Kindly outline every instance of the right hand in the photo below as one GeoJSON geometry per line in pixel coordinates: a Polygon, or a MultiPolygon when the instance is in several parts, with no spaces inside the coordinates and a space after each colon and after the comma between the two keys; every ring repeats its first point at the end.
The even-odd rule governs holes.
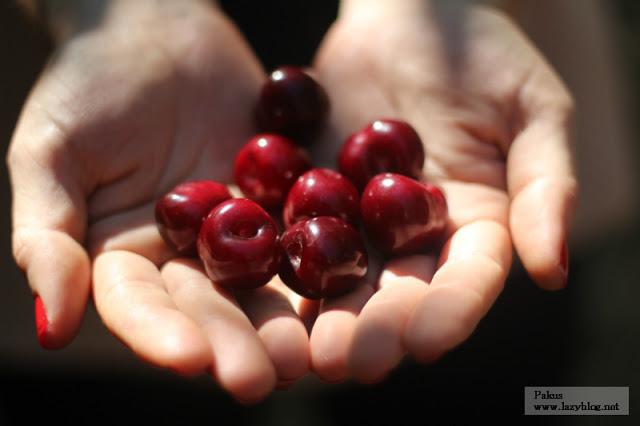
{"type": "Polygon", "coordinates": [[[242,401],[256,401],[267,395],[278,384],[292,381],[307,373],[309,352],[307,332],[284,288],[273,283],[240,301],[218,290],[196,262],[176,258],[164,244],[153,222],[154,200],[181,181],[204,178],[223,180],[229,175],[235,153],[253,131],[252,109],[265,73],[236,29],[220,11],[202,2],[135,2],[109,1],[99,24],[71,36],[59,45],[24,106],[8,155],[13,194],[13,248],[16,261],[25,272],[35,297],[42,301],[47,320],[39,329],[40,342],[47,348],[61,348],[70,342],[78,331],[91,289],[99,314],[109,330],[145,361],[191,375],[210,369],[223,388],[242,401]]]}

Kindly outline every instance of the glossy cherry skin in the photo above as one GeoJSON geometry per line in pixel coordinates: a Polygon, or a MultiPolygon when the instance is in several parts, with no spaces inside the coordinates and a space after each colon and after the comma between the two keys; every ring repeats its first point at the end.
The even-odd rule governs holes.
{"type": "Polygon", "coordinates": [[[421,139],[415,130],[407,122],[390,119],[381,119],[373,122],[352,135],[345,141],[338,157],[338,165],[340,172],[346,176],[361,190],[365,187],[369,180],[375,175],[387,172],[400,174],[414,178],[419,178],[425,162],[425,152],[421,139]]]}
{"type": "Polygon", "coordinates": [[[299,176],[312,166],[306,153],[285,137],[273,134],[260,134],[252,138],[240,151],[236,157],[234,168],[234,177],[236,183],[246,197],[255,201],[267,209],[274,209],[281,206],[284,202],[289,190],[299,176]]]}
{"type": "Polygon", "coordinates": [[[279,275],[282,281],[293,290],[302,296],[312,299],[317,299],[336,296],[346,293],[358,285],[366,274],[368,266],[368,258],[360,234],[350,225],[340,219],[333,217],[321,216],[297,223],[282,234],[281,243],[284,253],[279,275]]]}
{"type": "Polygon", "coordinates": [[[365,188],[361,198],[361,208],[362,218],[368,235],[375,247],[385,254],[393,256],[419,253],[430,248],[435,248],[440,244],[446,230],[447,218],[447,206],[445,198],[441,191],[435,186],[421,183],[405,176],[387,173],[375,176],[365,188]]]}
{"type": "Polygon", "coordinates": [[[329,109],[329,99],[324,89],[309,75],[300,68],[292,66],[284,66],[274,70],[264,84],[260,94],[256,110],[256,117],[259,128],[264,131],[280,133],[290,136],[299,136],[310,133],[321,125],[327,116],[329,109]]]}
{"type": "Polygon", "coordinates": [[[360,215],[359,194],[357,190],[349,180],[339,173],[329,169],[317,168],[311,170],[300,176],[291,189],[286,200],[283,212],[283,221],[287,228],[297,222],[320,216],[330,216],[337,217],[353,225],[357,224],[360,215]]]}
{"type": "Polygon", "coordinates": [[[278,271],[280,262],[281,252],[276,224],[266,211],[253,201],[241,197],[223,202],[211,211],[204,221],[198,239],[198,252],[209,278],[218,285],[236,290],[250,289],[265,285],[278,271]]]}
{"type": "Polygon", "coordinates": [[[442,228],[442,229],[446,228],[446,223],[448,219],[448,207],[445,195],[440,188],[434,185],[427,183],[423,183],[427,191],[430,193],[431,197],[433,211],[432,216],[436,222],[434,226],[438,229],[442,228]]]}
{"type": "Polygon", "coordinates": [[[178,185],[158,200],[155,207],[155,217],[158,230],[167,244],[181,255],[188,256],[197,256],[196,242],[203,220],[212,209],[220,203],[232,197],[225,185],[212,181],[202,180],[183,183],[178,185]]]}

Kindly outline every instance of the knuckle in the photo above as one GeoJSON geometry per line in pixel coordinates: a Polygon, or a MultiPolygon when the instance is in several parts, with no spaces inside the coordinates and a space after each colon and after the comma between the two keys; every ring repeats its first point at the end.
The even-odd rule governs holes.
{"type": "Polygon", "coordinates": [[[17,143],[13,144],[7,156],[7,166],[14,172],[21,169],[29,169],[34,167],[38,169],[49,170],[61,166],[66,155],[66,151],[63,143],[56,140],[42,140],[35,142],[31,142],[17,143]]]}
{"type": "Polygon", "coordinates": [[[13,136],[12,141],[8,150],[6,160],[8,167],[15,169],[36,165],[42,168],[50,168],[58,163],[67,154],[68,148],[69,133],[63,124],[48,112],[46,108],[32,100],[25,108],[22,116],[13,136]]]}

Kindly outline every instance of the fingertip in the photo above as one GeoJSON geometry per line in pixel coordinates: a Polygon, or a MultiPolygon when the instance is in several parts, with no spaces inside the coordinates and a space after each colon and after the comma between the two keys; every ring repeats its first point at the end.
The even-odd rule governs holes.
{"type": "Polygon", "coordinates": [[[400,361],[405,353],[401,343],[399,330],[383,318],[376,320],[370,316],[365,322],[361,322],[354,336],[351,353],[348,359],[348,367],[349,375],[359,382],[367,384],[372,384],[381,381],[400,361]]]}
{"type": "Polygon", "coordinates": [[[159,336],[160,340],[157,353],[163,358],[157,360],[160,364],[165,366],[177,374],[187,377],[195,376],[207,370],[211,362],[211,351],[209,345],[197,330],[191,330],[194,332],[189,333],[183,332],[171,332],[159,336]]]}
{"type": "Polygon", "coordinates": [[[347,366],[345,360],[347,358],[333,357],[329,357],[320,359],[316,357],[313,362],[313,370],[319,379],[328,384],[337,384],[345,382],[349,378],[347,366]]]}
{"type": "Polygon", "coordinates": [[[424,352],[426,353],[415,355],[414,353],[413,357],[418,363],[425,364],[433,364],[442,359],[447,352],[424,352]]]}
{"type": "Polygon", "coordinates": [[[553,291],[562,289],[566,287],[568,276],[568,257],[567,236],[570,219],[572,215],[576,197],[577,185],[573,179],[540,179],[525,187],[512,202],[510,222],[513,241],[523,265],[531,278],[541,289],[553,291]]]}
{"type": "Polygon", "coordinates": [[[350,376],[359,382],[365,384],[373,384],[382,381],[400,361],[404,355],[404,351],[401,345],[398,333],[394,330],[374,325],[370,325],[367,330],[360,329],[354,338],[353,349],[348,360],[348,368],[350,376]]]}
{"type": "Polygon", "coordinates": [[[245,368],[237,368],[232,371],[228,370],[224,372],[215,372],[220,384],[239,402],[245,405],[253,405],[262,401],[270,395],[275,389],[277,382],[277,377],[275,369],[273,366],[266,367],[262,366],[255,368],[248,366],[245,368]]]}
{"type": "Polygon", "coordinates": [[[35,325],[36,323],[36,333],[38,341],[41,347],[45,349],[56,349],[51,345],[47,336],[48,333],[49,323],[43,303],[40,296],[35,296],[34,299],[35,325]]]}
{"type": "MultiPolygon", "coordinates": [[[[232,337],[219,334],[217,344],[213,349],[214,359],[214,365],[213,374],[218,383],[237,400],[245,404],[254,404],[263,400],[274,390],[278,379],[277,373],[274,365],[257,335],[252,335],[232,337]],[[222,342],[226,342],[227,348],[225,348],[222,342]],[[236,347],[229,348],[230,344],[236,347]]],[[[238,330],[229,329],[228,333],[238,333],[238,330]]]]}
{"type": "MultiPolygon", "coordinates": [[[[375,383],[380,381],[399,364],[405,353],[403,342],[403,334],[408,320],[416,305],[427,293],[427,283],[412,276],[394,277],[391,282],[385,285],[381,282],[381,288],[367,303],[358,318],[357,324],[349,354],[348,363],[349,374],[355,379],[363,383],[375,383]]],[[[383,274],[380,280],[391,279],[383,274]]]]}
{"type": "MultiPolygon", "coordinates": [[[[390,298],[379,305],[368,305],[365,312],[359,319],[348,360],[348,374],[361,384],[374,384],[379,383],[386,379],[393,370],[400,364],[406,353],[403,341],[403,331],[408,315],[413,308],[401,299],[394,301],[390,298]]],[[[404,284],[408,286],[415,285],[413,291],[415,299],[419,300],[421,291],[419,287],[423,287],[424,283],[413,283],[407,280],[404,284]]],[[[413,292],[409,290],[407,294],[413,292]]]]}
{"type": "Polygon", "coordinates": [[[355,373],[353,377],[357,382],[366,385],[372,385],[380,383],[388,377],[392,370],[390,368],[389,370],[379,371],[372,370],[370,371],[362,371],[363,374],[359,374],[355,373]]]}
{"type": "Polygon", "coordinates": [[[305,326],[297,319],[290,316],[284,316],[273,319],[262,325],[258,332],[265,346],[267,352],[274,365],[278,378],[279,382],[291,383],[302,377],[309,371],[310,359],[309,338],[307,334],[305,326]]]}
{"type": "Polygon", "coordinates": [[[162,274],[168,295],[181,313],[189,318],[202,335],[210,348],[212,358],[210,371],[217,383],[235,399],[246,404],[255,403],[263,399],[274,390],[277,380],[276,370],[259,335],[250,320],[230,294],[224,293],[216,286],[212,286],[210,280],[200,268],[194,268],[192,262],[172,262],[172,265],[165,265],[162,274]]]}
{"type": "Polygon", "coordinates": [[[538,256],[530,255],[525,259],[521,257],[523,264],[529,275],[538,287],[546,291],[558,291],[566,288],[568,280],[569,266],[568,262],[569,254],[568,247],[566,242],[562,242],[559,249],[555,249],[556,255],[547,255],[541,254],[538,256]]]}
{"type": "Polygon", "coordinates": [[[464,287],[448,286],[432,287],[425,297],[417,306],[407,324],[404,335],[404,345],[414,358],[420,362],[433,362],[439,358],[445,353],[462,342],[470,336],[475,329],[484,312],[482,301],[478,294],[464,287]]]}
{"type": "Polygon", "coordinates": [[[38,341],[43,348],[52,350],[64,348],[75,338],[81,325],[90,291],[90,263],[85,251],[76,241],[64,233],[56,231],[42,230],[43,231],[21,232],[21,236],[14,235],[14,239],[21,240],[18,244],[20,248],[16,251],[16,259],[19,265],[25,272],[28,281],[34,293],[34,309],[37,335],[38,341]]]}
{"type": "Polygon", "coordinates": [[[132,310],[127,318],[120,318],[121,322],[113,324],[110,319],[103,316],[105,323],[113,335],[143,360],[158,368],[167,369],[181,376],[192,377],[212,369],[212,359],[211,348],[201,330],[192,322],[173,309],[162,307],[146,307],[132,310]]]}
{"type": "Polygon", "coordinates": [[[268,358],[274,366],[279,382],[293,382],[307,373],[309,369],[309,338],[306,327],[292,305],[292,301],[286,287],[280,281],[275,280],[266,286],[237,296],[237,301],[256,330],[268,358]]]}

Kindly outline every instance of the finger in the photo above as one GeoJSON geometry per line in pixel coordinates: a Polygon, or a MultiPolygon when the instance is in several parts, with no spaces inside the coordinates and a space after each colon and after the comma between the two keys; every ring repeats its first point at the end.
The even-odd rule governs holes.
{"type": "Polygon", "coordinates": [[[247,293],[238,296],[238,302],[256,329],[276,370],[279,386],[289,385],[306,374],[309,369],[309,339],[305,325],[296,312],[290,300],[290,292],[276,276],[268,285],[247,293]]]}
{"type": "Polygon", "coordinates": [[[349,378],[348,359],[358,315],[363,307],[376,290],[378,286],[383,260],[371,247],[367,246],[368,257],[369,261],[367,273],[360,284],[352,291],[339,297],[323,299],[320,304],[310,337],[311,357],[312,370],[323,380],[332,383],[344,381],[349,378]]]}
{"type": "Polygon", "coordinates": [[[380,278],[380,290],[369,299],[357,319],[348,361],[350,375],[361,382],[370,383],[382,380],[401,360],[405,353],[403,342],[403,334],[405,326],[416,304],[424,295],[428,288],[427,284],[435,269],[435,257],[426,255],[417,255],[390,261],[380,278]]]}
{"type": "Polygon", "coordinates": [[[162,275],[165,280],[169,293],[179,309],[191,318],[206,334],[213,356],[212,371],[219,383],[237,399],[246,402],[256,402],[267,396],[273,389],[276,383],[276,371],[260,338],[250,321],[237,304],[227,295],[214,286],[197,262],[183,259],[170,261],[163,267],[162,275]]]}
{"type": "Polygon", "coordinates": [[[448,216],[449,222],[447,228],[447,236],[451,235],[457,230],[465,225],[480,220],[491,220],[503,225],[506,227],[508,223],[509,199],[506,193],[502,190],[490,186],[474,183],[451,180],[444,180],[440,182],[445,193],[448,207],[448,216]]]}
{"type": "Polygon", "coordinates": [[[305,298],[290,290],[288,298],[296,313],[306,328],[308,337],[311,333],[312,329],[319,314],[322,304],[322,300],[314,300],[305,298]]]}
{"type": "Polygon", "coordinates": [[[511,248],[509,235],[504,226],[492,221],[477,221],[460,228],[449,241],[443,252],[442,266],[437,270],[428,289],[417,303],[404,329],[404,344],[408,351],[421,361],[432,361],[463,341],[472,333],[480,320],[486,313],[502,290],[511,262],[511,248]]]}
{"type": "Polygon", "coordinates": [[[510,226],[514,244],[527,271],[542,288],[553,290],[563,288],[567,282],[568,265],[566,242],[568,229],[577,194],[577,183],[572,164],[570,145],[570,131],[573,106],[570,97],[555,75],[547,67],[540,66],[524,86],[518,100],[524,115],[525,126],[512,143],[508,153],[507,166],[508,188],[511,199],[510,226]]]}
{"type": "Polygon", "coordinates": [[[340,2],[339,16],[343,19],[346,18],[367,18],[373,14],[381,14],[386,17],[394,16],[396,18],[409,15],[415,15],[421,11],[425,6],[424,2],[417,0],[411,0],[399,2],[392,0],[379,0],[372,3],[365,0],[344,0],[340,2]]]}
{"type": "Polygon", "coordinates": [[[12,220],[13,224],[13,254],[18,265],[25,273],[29,284],[36,299],[38,337],[41,345],[49,349],[60,348],[69,343],[78,332],[85,309],[90,287],[90,265],[88,256],[82,246],[86,227],[86,209],[81,177],[77,175],[74,160],[68,151],[64,132],[50,120],[46,114],[31,103],[24,111],[13,139],[7,158],[13,194],[12,220]]]}
{"type": "Polygon", "coordinates": [[[332,383],[344,381],[348,378],[348,356],[358,315],[362,308],[375,291],[372,285],[361,285],[352,292],[337,298],[322,300],[319,313],[312,329],[310,339],[311,361],[312,369],[322,380],[332,383]]]}
{"type": "Polygon", "coordinates": [[[211,364],[212,358],[210,346],[205,335],[196,323],[179,310],[165,289],[163,280],[157,267],[147,259],[137,254],[123,251],[111,251],[99,255],[95,260],[93,274],[95,303],[102,320],[112,333],[126,344],[141,358],[155,365],[168,368],[184,374],[194,374],[202,372],[211,364]]]}
{"type": "Polygon", "coordinates": [[[148,203],[133,210],[107,217],[91,225],[87,239],[89,251],[92,257],[107,251],[122,250],[138,254],[148,259],[158,266],[176,255],[163,240],[157,228],[154,217],[154,203],[148,203]]]}
{"type": "MultiPolygon", "coordinates": [[[[135,208],[102,218],[91,224],[88,234],[87,243],[90,255],[94,257],[103,252],[114,250],[122,250],[136,253],[150,260],[158,266],[177,256],[176,252],[169,247],[164,241],[158,230],[154,211],[157,199],[135,208]]],[[[234,185],[229,185],[228,190],[235,196],[240,196],[238,188],[234,185]]],[[[210,177],[195,174],[187,180],[196,180],[207,179],[210,177]]]]}

